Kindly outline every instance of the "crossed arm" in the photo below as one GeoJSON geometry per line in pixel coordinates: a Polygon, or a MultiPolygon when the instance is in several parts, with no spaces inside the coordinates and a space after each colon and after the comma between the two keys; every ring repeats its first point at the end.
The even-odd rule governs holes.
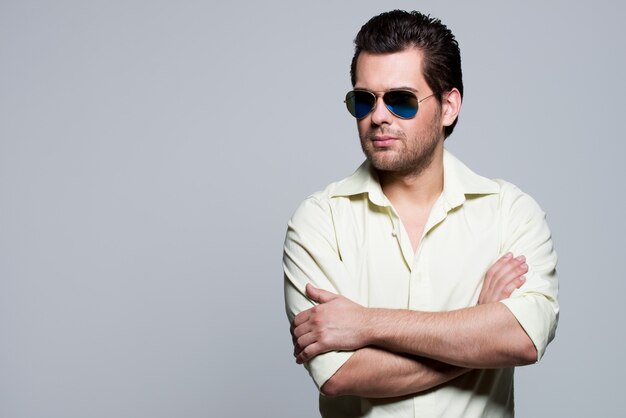
{"type": "Polygon", "coordinates": [[[320,304],[298,314],[294,319],[291,330],[294,342],[294,353],[297,362],[307,362],[319,354],[335,350],[355,350],[354,355],[320,388],[325,395],[354,395],[366,397],[388,397],[401,396],[426,390],[455,378],[474,368],[505,367],[536,362],[537,355],[534,345],[508,309],[497,301],[507,298],[513,290],[523,284],[527,266],[523,257],[514,258],[508,253],[495,263],[487,272],[477,307],[450,312],[430,313],[402,310],[365,308],[342,296],[307,285],[307,297],[320,304]]]}
{"type": "MultiPolygon", "coordinates": [[[[506,367],[535,362],[542,355],[555,333],[559,311],[557,296],[556,257],[545,215],[536,202],[513,186],[503,183],[500,195],[501,223],[500,247],[527,256],[532,267],[524,286],[512,296],[511,291],[522,286],[519,275],[499,280],[495,263],[486,276],[478,306],[450,312],[433,313],[365,308],[342,296],[308,286],[306,292],[303,288],[306,283],[354,298],[358,297],[349,285],[351,279],[340,259],[330,207],[316,198],[307,199],[296,212],[290,222],[285,243],[284,262],[287,313],[293,324],[296,361],[305,362],[314,380],[322,392],[329,395],[349,394],[367,397],[394,397],[422,391],[453,379],[472,368],[506,367]]],[[[504,264],[514,263],[510,257],[504,264]]]]}

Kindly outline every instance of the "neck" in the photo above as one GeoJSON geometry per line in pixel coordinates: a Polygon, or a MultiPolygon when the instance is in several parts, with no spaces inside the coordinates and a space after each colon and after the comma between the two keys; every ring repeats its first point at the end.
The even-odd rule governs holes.
{"type": "Polygon", "coordinates": [[[441,194],[443,190],[443,145],[436,149],[431,162],[418,172],[378,172],[379,179],[383,192],[393,205],[402,203],[422,206],[431,206],[441,194]]]}

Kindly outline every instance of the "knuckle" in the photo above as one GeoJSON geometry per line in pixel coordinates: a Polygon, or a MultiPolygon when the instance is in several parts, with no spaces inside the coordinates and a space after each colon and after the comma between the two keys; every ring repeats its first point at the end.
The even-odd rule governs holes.
{"type": "Polygon", "coordinates": [[[306,360],[310,359],[313,355],[313,349],[310,345],[303,350],[302,351],[302,357],[306,360]]]}
{"type": "Polygon", "coordinates": [[[322,325],[323,321],[323,318],[320,316],[322,315],[317,315],[311,319],[311,324],[315,326],[319,326],[322,325]]]}
{"type": "Polygon", "coordinates": [[[517,273],[515,276],[508,278],[505,280],[503,280],[507,285],[516,282],[519,276],[517,273]]]}

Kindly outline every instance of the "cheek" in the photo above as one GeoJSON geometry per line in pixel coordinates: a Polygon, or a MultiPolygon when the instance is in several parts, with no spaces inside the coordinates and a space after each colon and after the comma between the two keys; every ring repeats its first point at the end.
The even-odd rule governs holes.
{"type": "Polygon", "coordinates": [[[425,135],[430,135],[433,129],[436,125],[436,122],[432,115],[426,114],[426,112],[415,118],[409,121],[405,121],[405,123],[402,127],[407,136],[411,138],[417,137],[419,138],[425,135]]]}
{"type": "Polygon", "coordinates": [[[369,126],[363,119],[361,120],[357,120],[357,128],[359,136],[360,137],[362,138],[368,131],[369,126]]]}

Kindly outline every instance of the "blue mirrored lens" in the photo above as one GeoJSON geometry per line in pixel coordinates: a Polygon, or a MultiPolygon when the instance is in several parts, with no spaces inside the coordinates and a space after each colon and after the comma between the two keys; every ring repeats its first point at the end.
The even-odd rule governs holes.
{"type": "Polygon", "coordinates": [[[416,115],[418,108],[418,101],[416,95],[408,91],[391,91],[386,93],[383,97],[386,107],[397,116],[401,118],[411,118],[416,115]]]}
{"type": "Polygon", "coordinates": [[[355,104],[355,110],[354,114],[356,118],[361,118],[365,116],[369,113],[370,113],[373,107],[374,106],[370,103],[361,101],[356,101],[355,104]]]}
{"type": "Polygon", "coordinates": [[[365,117],[373,108],[375,104],[376,97],[371,93],[364,91],[351,91],[347,93],[345,101],[348,111],[355,117],[359,119],[365,117]]]}

